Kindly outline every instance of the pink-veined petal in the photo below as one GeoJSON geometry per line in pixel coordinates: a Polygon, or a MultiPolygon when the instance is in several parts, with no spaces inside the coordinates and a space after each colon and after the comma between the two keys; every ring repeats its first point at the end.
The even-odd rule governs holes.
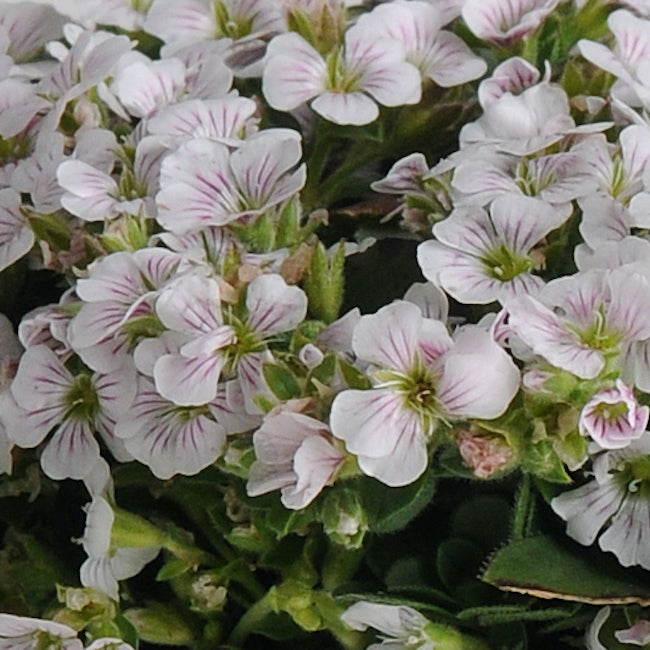
{"type": "Polygon", "coordinates": [[[154,376],[156,387],[160,394],[176,404],[182,406],[202,405],[212,401],[217,393],[217,383],[225,361],[224,357],[215,354],[191,358],[175,354],[169,354],[159,358],[154,367],[154,376]]]}
{"type": "Polygon", "coordinates": [[[321,436],[311,436],[301,444],[294,456],[293,465],[297,478],[295,486],[288,486],[282,489],[282,504],[291,509],[301,509],[307,506],[322,490],[330,481],[345,458],[345,454],[321,436]]]}
{"type": "Polygon", "coordinates": [[[618,509],[625,494],[614,481],[610,480],[603,485],[599,485],[597,481],[591,481],[576,489],[565,492],[552,500],[551,505],[554,511],[567,522],[567,534],[583,545],[588,545],[592,544],[600,530],[610,518],[618,509]]]}
{"type": "Polygon", "coordinates": [[[321,94],[311,103],[311,108],[317,113],[329,121],[342,125],[355,125],[359,126],[371,123],[379,116],[379,110],[376,104],[370,97],[359,91],[345,92],[328,91],[321,94]]]}
{"type": "Polygon", "coordinates": [[[456,339],[452,348],[445,355],[442,375],[437,383],[436,396],[443,410],[453,416],[492,419],[497,417],[505,411],[519,389],[520,381],[520,373],[512,360],[504,350],[497,344],[489,333],[478,327],[468,327],[461,332],[456,339]]]}
{"type": "Polygon", "coordinates": [[[274,37],[268,46],[263,76],[263,94],[269,105],[277,110],[287,111],[296,108],[324,91],[327,71],[325,62],[318,52],[297,33],[291,32],[274,37]]]}
{"type": "Polygon", "coordinates": [[[420,310],[414,304],[404,301],[397,301],[382,308],[374,314],[362,316],[354,331],[352,347],[359,358],[369,361],[379,366],[406,372],[413,368],[418,350],[418,342],[423,320],[420,310]]]}
{"type": "Polygon", "coordinates": [[[398,392],[391,389],[375,389],[371,390],[347,390],[338,394],[333,402],[330,417],[330,425],[333,435],[345,441],[346,447],[351,453],[379,459],[389,455],[394,450],[404,428],[409,433],[412,429],[412,418],[417,416],[403,406],[404,397],[398,392]]]}
{"type": "Polygon", "coordinates": [[[358,461],[359,466],[364,473],[375,478],[391,487],[400,487],[410,484],[422,475],[426,469],[428,462],[428,456],[425,438],[416,414],[408,414],[408,418],[403,411],[404,417],[394,424],[399,427],[399,434],[394,448],[386,455],[379,457],[359,454],[358,461]]]}
{"type": "Polygon", "coordinates": [[[265,337],[294,329],[305,319],[307,308],[307,298],[305,294],[299,287],[288,285],[280,275],[272,274],[264,274],[252,281],[248,287],[246,298],[246,305],[248,312],[248,325],[251,330],[265,337]]]}
{"type": "Polygon", "coordinates": [[[100,450],[89,422],[83,419],[67,418],[62,423],[46,446],[41,456],[41,466],[46,475],[55,480],[60,480],[68,478],[81,479],[89,472],[100,457],[100,450]]]}

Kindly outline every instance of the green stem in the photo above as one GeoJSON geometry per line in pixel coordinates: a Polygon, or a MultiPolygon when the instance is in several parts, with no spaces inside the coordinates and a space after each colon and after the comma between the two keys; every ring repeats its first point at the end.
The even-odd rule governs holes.
{"type": "Polygon", "coordinates": [[[362,557],[362,553],[361,549],[353,550],[348,549],[340,545],[330,541],[326,556],[324,561],[322,573],[322,583],[325,590],[331,592],[341,585],[349,581],[357,571],[362,557]]]}
{"type": "Polygon", "coordinates": [[[332,149],[333,137],[327,137],[327,123],[323,120],[319,119],[316,125],[310,154],[306,161],[307,167],[307,180],[303,192],[303,196],[312,197],[317,192],[322,174],[332,149]]]}
{"type": "Polygon", "coordinates": [[[379,156],[377,148],[365,142],[351,148],[349,153],[345,161],[317,187],[317,197],[307,194],[307,201],[308,205],[314,203],[316,199],[319,204],[312,207],[328,207],[337,200],[341,188],[339,187],[343,182],[348,182],[352,174],[365,164],[379,156]]]}
{"type": "Polygon", "coordinates": [[[236,647],[241,647],[243,643],[252,632],[256,625],[260,623],[267,615],[274,611],[270,603],[270,599],[269,592],[250,607],[246,613],[241,617],[229,636],[228,645],[236,647]]]}
{"type": "Polygon", "coordinates": [[[511,540],[515,541],[523,539],[528,534],[531,523],[531,509],[533,505],[532,498],[530,476],[526,473],[524,473],[518,490],[515,498],[514,509],[511,527],[511,540]]]}

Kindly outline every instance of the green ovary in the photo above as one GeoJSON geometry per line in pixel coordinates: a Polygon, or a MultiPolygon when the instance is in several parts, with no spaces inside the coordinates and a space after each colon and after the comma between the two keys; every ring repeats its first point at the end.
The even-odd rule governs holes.
{"type": "Polygon", "coordinates": [[[381,371],[376,374],[381,381],[383,386],[391,386],[403,396],[405,407],[417,413],[422,421],[423,429],[427,432],[431,431],[435,420],[439,418],[439,406],[436,396],[435,376],[428,370],[421,367],[417,367],[406,373],[400,373],[392,371],[381,371]]]}
{"type": "Polygon", "coordinates": [[[346,67],[342,49],[333,51],[326,59],[327,69],[327,89],[336,92],[352,92],[357,90],[359,75],[350,72],[346,67]]]}
{"type": "Polygon", "coordinates": [[[603,350],[611,350],[617,348],[620,341],[620,335],[614,331],[608,330],[605,324],[605,317],[601,308],[595,312],[595,317],[590,327],[583,330],[575,330],[583,343],[594,349],[603,350]]]}
{"type": "Polygon", "coordinates": [[[534,268],[533,260],[527,256],[519,255],[510,250],[503,244],[501,244],[481,259],[488,275],[493,278],[505,282],[510,281],[522,273],[530,272],[534,268]]]}
{"type": "Polygon", "coordinates": [[[64,398],[64,402],[66,406],[66,414],[93,421],[99,410],[99,401],[96,390],[89,375],[85,374],[79,374],[74,380],[68,390],[64,398]]]}

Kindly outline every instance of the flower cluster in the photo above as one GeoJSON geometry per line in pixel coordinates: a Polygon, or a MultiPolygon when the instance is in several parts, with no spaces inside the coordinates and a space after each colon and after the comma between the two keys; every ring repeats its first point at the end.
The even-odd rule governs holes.
{"type": "Polygon", "coordinates": [[[376,628],[380,646],[426,650],[521,648],[580,644],[595,648],[648,644],[649,593],[634,571],[650,569],[650,12],[643,2],[527,0],[393,0],[377,3],[342,0],[43,0],[0,2],[0,309],[0,433],[0,533],[0,608],[0,648],[132,649],[142,642],[198,648],[243,647],[251,633],[302,644],[300,633],[327,630],[344,648],[359,649],[376,628]],[[56,550],[44,523],[64,509],[75,512],[53,523],[83,549],[56,550]],[[564,520],[568,537],[613,562],[603,570],[559,536],[564,520]],[[575,608],[543,605],[536,596],[576,601],[575,608]],[[424,529],[436,530],[426,554],[419,550],[424,529]],[[61,556],[77,562],[72,573],[52,559],[61,556]]]}

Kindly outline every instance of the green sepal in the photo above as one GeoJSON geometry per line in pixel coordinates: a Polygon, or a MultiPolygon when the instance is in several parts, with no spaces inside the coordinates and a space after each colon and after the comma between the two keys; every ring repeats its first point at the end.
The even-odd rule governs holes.
{"type": "Polygon", "coordinates": [[[313,379],[323,384],[328,385],[332,380],[336,371],[337,363],[336,355],[332,354],[328,354],[323,359],[319,365],[310,370],[307,376],[306,382],[309,387],[313,379]]]}
{"type": "Polygon", "coordinates": [[[294,246],[300,242],[301,238],[300,229],[300,225],[302,218],[302,207],[299,199],[294,198],[281,209],[276,226],[275,245],[278,248],[294,246]]]}
{"type": "Polygon", "coordinates": [[[339,357],[338,363],[341,374],[348,387],[353,389],[366,390],[371,388],[372,384],[369,378],[361,371],[352,364],[339,357]]]}
{"type": "Polygon", "coordinates": [[[343,300],[345,249],[342,242],[330,260],[327,255],[325,247],[320,241],[313,250],[309,268],[304,280],[304,287],[309,300],[309,311],[313,317],[326,323],[331,323],[337,318],[343,300]]]}
{"type": "Polygon", "coordinates": [[[118,613],[115,618],[114,621],[119,630],[119,635],[124,641],[128,643],[136,650],[138,650],[139,644],[139,638],[137,630],[133,625],[122,613],[118,613]]]}
{"type": "Polygon", "coordinates": [[[185,573],[191,569],[191,565],[181,558],[174,557],[170,559],[161,567],[156,576],[156,581],[167,581],[177,577],[185,573]]]}
{"type": "Polygon", "coordinates": [[[179,646],[191,646],[195,638],[194,632],[184,619],[179,615],[178,608],[152,601],[147,607],[127,609],[124,613],[125,618],[133,625],[140,639],[144,641],[156,644],[179,646]]]}
{"type": "Polygon", "coordinates": [[[524,454],[522,460],[522,470],[547,481],[563,484],[570,484],[572,481],[558,455],[554,449],[552,440],[548,439],[543,439],[536,443],[529,445],[524,454]]]}
{"type": "Polygon", "coordinates": [[[263,366],[263,375],[271,390],[278,399],[284,401],[291,399],[300,397],[302,393],[301,387],[295,375],[289,369],[282,365],[271,363],[265,363],[263,366]]]}
{"type": "Polygon", "coordinates": [[[553,598],[593,604],[619,604],[636,602],[646,606],[650,604],[650,588],[647,584],[639,583],[626,571],[599,553],[595,553],[598,557],[590,561],[589,556],[585,549],[569,542],[563,545],[549,536],[536,536],[517,540],[498,550],[490,559],[480,579],[503,590],[523,593],[542,598],[553,598]]]}

